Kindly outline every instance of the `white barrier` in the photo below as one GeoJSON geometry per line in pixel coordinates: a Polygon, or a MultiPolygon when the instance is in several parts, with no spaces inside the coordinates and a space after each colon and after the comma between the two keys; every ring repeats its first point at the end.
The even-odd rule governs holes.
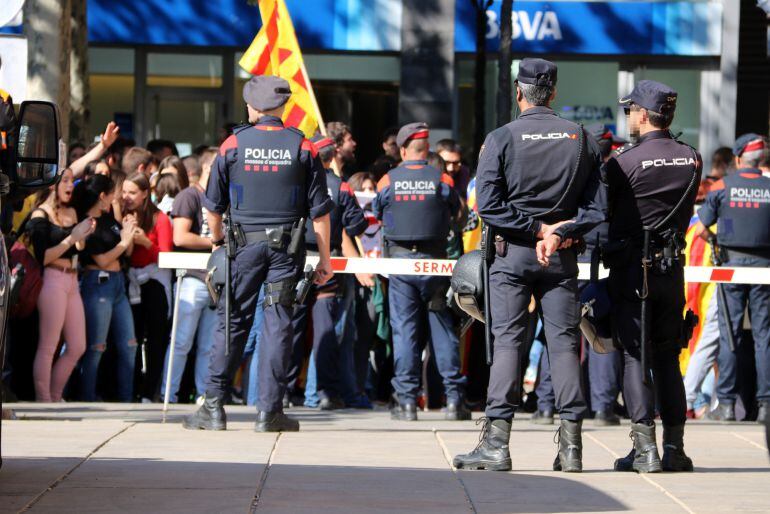
{"type": "MultiPolygon", "coordinates": [[[[443,259],[354,258],[332,257],[332,268],[335,273],[366,273],[388,275],[424,275],[451,276],[455,261],[443,259]]],[[[754,284],[770,284],[770,268],[729,267],[702,267],[686,266],[685,271],[685,281],[696,283],[708,283],[712,282],[754,284]]],[[[163,252],[159,257],[159,266],[163,268],[186,269],[206,269],[209,254],[201,253],[163,252]]],[[[590,265],[586,263],[579,263],[579,280],[590,280],[590,265]]],[[[609,271],[600,266],[599,278],[607,278],[609,271]]],[[[314,266],[318,261],[318,257],[308,257],[306,262],[314,266]]]]}

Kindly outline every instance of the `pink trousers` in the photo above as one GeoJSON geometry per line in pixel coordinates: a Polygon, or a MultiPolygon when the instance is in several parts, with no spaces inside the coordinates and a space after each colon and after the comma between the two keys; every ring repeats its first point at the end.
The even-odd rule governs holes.
{"type": "Polygon", "coordinates": [[[86,335],[84,309],[79,290],[77,275],[46,267],[43,276],[43,283],[37,303],[39,314],[39,341],[33,371],[37,402],[57,402],[61,400],[63,390],[75,366],[85,350],[86,342],[86,335]],[[65,342],[65,350],[54,363],[54,358],[62,336],[65,342]]]}

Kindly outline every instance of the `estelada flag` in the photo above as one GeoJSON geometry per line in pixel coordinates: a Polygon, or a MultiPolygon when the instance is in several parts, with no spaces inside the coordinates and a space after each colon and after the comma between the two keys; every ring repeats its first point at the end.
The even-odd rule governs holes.
{"type": "MultiPolygon", "coordinates": [[[[690,308],[698,317],[698,323],[694,330],[687,347],[680,353],[680,367],[683,374],[685,374],[691,357],[700,341],[706,321],[706,317],[710,303],[717,301],[715,293],[716,289],[716,283],[705,283],[685,282],[685,294],[686,300],[685,311],[690,308]]],[[[687,243],[685,254],[687,266],[712,266],[710,246],[700,235],[701,229],[698,223],[699,219],[696,213],[692,218],[685,237],[687,243]]],[[[712,227],[711,231],[715,231],[716,227],[712,227]]]]}
{"type": "Polygon", "coordinates": [[[296,37],[294,28],[284,0],[259,0],[259,8],[263,25],[259,32],[239,62],[240,66],[252,75],[272,75],[281,77],[288,81],[292,91],[292,95],[286,106],[282,119],[286,125],[298,128],[304,132],[307,137],[312,137],[319,127],[320,114],[317,109],[309,79],[306,75],[303,58],[296,37]]]}

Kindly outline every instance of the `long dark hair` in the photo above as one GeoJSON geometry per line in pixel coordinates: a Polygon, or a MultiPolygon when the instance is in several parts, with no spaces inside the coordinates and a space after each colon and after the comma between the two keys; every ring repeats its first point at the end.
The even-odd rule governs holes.
{"type": "Polygon", "coordinates": [[[115,184],[110,178],[103,175],[93,175],[77,183],[74,189],[71,204],[75,209],[79,220],[85,219],[91,209],[99,200],[99,198],[102,193],[106,195],[110,194],[115,188],[115,184]]]}
{"type": "Polygon", "coordinates": [[[130,181],[146,194],[145,198],[141,206],[134,212],[137,218],[137,225],[143,229],[147,234],[153,229],[155,221],[155,217],[159,210],[151,201],[151,192],[150,183],[147,177],[144,173],[134,173],[125,180],[130,181]]]}

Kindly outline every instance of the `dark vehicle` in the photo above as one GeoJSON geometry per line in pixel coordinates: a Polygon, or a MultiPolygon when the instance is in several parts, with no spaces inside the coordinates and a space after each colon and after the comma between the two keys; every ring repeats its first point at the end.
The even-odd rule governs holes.
{"type": "MultiPolygon", "coordinates": [[[[22,102],[17,118],[13,114],[13,110],[5,109],[0,123],[3,127],[3,144],[0,148],[0,202],[19,200],[40,189],[48,187],[56,183],[65,165],[63,161],[66,155],[64,144],[60,138],[59,116],[56,104],[41,101],[22,102]]],[[[9,269],[6,245],[6,236],[0,232],[0,371],[4,364],[7,317],[14,285],[14,281],[9,269]]],[[[0,441],[2,437],[2,425],[0,421],[0,441]]],[[[2,409],[2,397],[0,397],[0,412],[2,409]]],[[[0,468],[2,465],[2,455],[0,455],[0,468]]]]}

